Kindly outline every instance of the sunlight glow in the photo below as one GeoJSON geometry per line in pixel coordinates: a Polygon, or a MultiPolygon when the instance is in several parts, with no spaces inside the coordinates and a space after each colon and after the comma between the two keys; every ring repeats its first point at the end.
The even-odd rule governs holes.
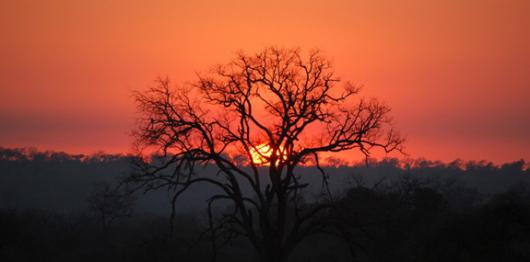
{"type": "MultiPolygon", "coordinates": [[[[273,149],[267,144],[260,144],[254,148],[250,148],[250,153],[252,158],[252,162],[257,165],[260,165],[267,166],[271,163],[269,163],[269,159],[272,153],[273,149]]],[[[284,149],[280,147],[280,152],[284,149]]],[[[277,155],[281,155],[279,151],[277,155]]]]}

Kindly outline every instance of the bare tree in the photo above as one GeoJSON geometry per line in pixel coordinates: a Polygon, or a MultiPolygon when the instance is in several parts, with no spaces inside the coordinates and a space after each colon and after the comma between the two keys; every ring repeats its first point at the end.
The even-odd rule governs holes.
{"type": "Polygon", "coordinates": [[[286,49],[270,47],[252,55],[240,52],[232,62],[214,67],[206,73],[198,75],[198,81],[183,87],[172,87],[168,79],[160,79],[157,86],[135,94],[141,116],[134,134],[139,156],[139,171],[129,177],[128,181],[137,183],[147,191],[164,187],[174,190],[173,202],[192,185],[202,183],[213,185],[221,192],[209,198],[208,205],[210,231],[214,247],[235,236],[246,236],[263,261],[284,261],[300,241],[309,236],[326,230],[318,218],[334,206],[330,194],[328,199],[309,205],[300,201],[301,190],[306,186],[297,173],[297,166],[314,164],[322,174],[323,183],[326,187],[328,177],[320,166],[319,157],[320,153],[358,150],[368,156],[374,147],[389,151],[400,150],[403,140],[392,128],[388,107],[374,99],[357,98],[360,88],[347,82],[339,87],[340,80],[334,75],[331,64],[318,49],[305,53],[297,49],[286,49]],[[213,214],[212,207],[218,201],[229,201],[233,207],[232,211],[217,215],[213,214]],[[219,173],[210,176],[198,173],[197,165],[216,165],[219,173]],[[147,154],[157,155],[156,159],[146,159],[147,154]],[[251,193],[244,193],[243,188],[250,188],[251,193]]]}
{"type": "Polygon", "coordinates": [[[125,190],[114,187],[109,183],[103,182],[94,185],[94,189],[87,199],[89,210],[96,215],[101,225],[104,238],[104,244],[107,245],[110,228],[115,221],[122,218],[129,217],[132,213],[135,200],[134,196],[125,190]]]}

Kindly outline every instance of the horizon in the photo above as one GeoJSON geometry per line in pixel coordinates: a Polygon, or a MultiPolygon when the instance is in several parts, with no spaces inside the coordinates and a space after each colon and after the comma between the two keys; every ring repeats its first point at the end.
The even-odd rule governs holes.
{"type": "MultiPolygon", "coordinates": [[[[323,159],[322,167],[330,168],[347,167],[353,167],[365,165],[368,166],[372,163],[378,164],[390,161],[398,161],[397,163],[400,168],[402,168],[407,164],[411,164],[413,168],[419,163],[427,162],[436,165],[456,165],[463,170],[465,170],[465,164],[484,165],[492,165],[496,168],[500,168],[504,165],[522,162],[521,170],[530,170],[530,162],[523,158],[502,162],[496,162],[483,159],[463,159],[457,158],[449,161],[445,161],[437,159],[430,159],[422,157],[413,158],[411,157],[406,158],[392,157],[389,156],[380,158],[356,159],[352,160],[339,158],[344,161],[330,163],[329,159],[323,159]]],[[[136,155],[132,153],[116,153],[101,151],[97,151],[90,153],[79,153],[63,151],[49,150],[44,150],[34,147],[6,147],[0,146],[0,151],[9,150],[21,151],[27,157],[34,153],[39,154],[45,154],[48,156],[55,154],[65,154],[70,157],[74,157],[79,156],[87,159],[101,155],[116,157],[121,158],[136,157],[136,155]]],[[[301,168],[309,168],[316,167],[315,165],[302,165],[301,168]]],[[[257,165],[261,168],[265,168],[269,165],[257,165]]],[[[243,167],[249,167],[249,164],[242,164],[243,167]]]]}

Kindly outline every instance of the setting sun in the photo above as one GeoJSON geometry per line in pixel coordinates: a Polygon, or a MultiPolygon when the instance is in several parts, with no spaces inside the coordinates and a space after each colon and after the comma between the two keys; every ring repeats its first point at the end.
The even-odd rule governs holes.
{"type": "MultiPolygon", "coordinates": [[[[252,158],[252,162],[257,165],[269,165],[269,159],[268,159],[271,155],[273,150],[272,149],[269,144],[260,144],[254,148],[250,148],[250,153],[252,158]]],[[[281,148],[280,146],[280,151],[283,150],[282,146],[281,148]]],[[[279,156],[280,152],[278,152],[279,156]]]]}
{"type": "Polygon", "coordinates": [[[252,157],[252,162],[257,165],[268,165],[269,160],[267,158],[271,156],[272,151],[271,147],[267,144],[261,144],[253,148],[250,149],[250,153],[252,157]]]}

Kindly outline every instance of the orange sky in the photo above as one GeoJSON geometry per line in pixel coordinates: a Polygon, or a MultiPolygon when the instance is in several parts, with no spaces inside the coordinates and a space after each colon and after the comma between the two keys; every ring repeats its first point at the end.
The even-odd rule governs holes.
{"type": "Polygon", "coordinates": [[[337,73],[344,78],[365,86],[364,95],[380,97],[390,105],[399,129],[408,137],[407,150],[411,157],[423,157],[448,161],[457,158],[490,160],[498,162],[530,158],[530,14],[530,0],[455,0],[433,1],[418,0],[322,1],[196,1],[30,1],[0,1],[0,146],[34,146],[38,148],[90,153],[99,150],[110,152],[126,152],[131,142],[128,133],[133,126],[134,106],[130,91],[148,87],[157,76],[168,75],[177,82],[194,80],[194,72],[231,58],[236,50],[254,51],[270,44],[287,47],[322,48],[333,59],[337,73]]]}

